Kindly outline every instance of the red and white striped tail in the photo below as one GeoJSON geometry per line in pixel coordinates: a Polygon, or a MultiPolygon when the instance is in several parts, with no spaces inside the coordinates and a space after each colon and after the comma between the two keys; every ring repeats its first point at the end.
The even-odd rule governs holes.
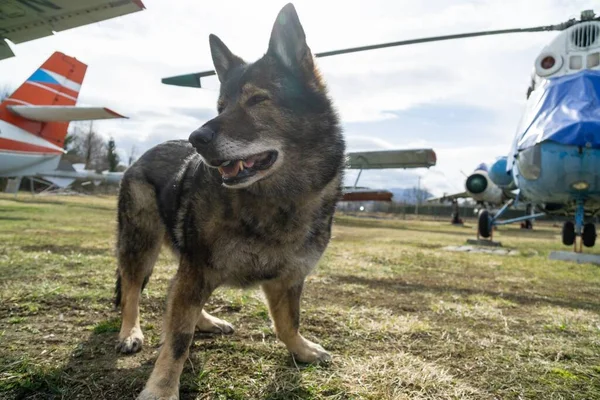
{"type": "Polygon", "coordinates": [[[9,111],[8,106],[75,106],[87,68],[87,65],[60,52],[54,52],[43,65],[39,68],[9,97],[0,104],[0,119],[38,136],[62,149],[70,121],[36,121],[25,118],[9,111]]]}

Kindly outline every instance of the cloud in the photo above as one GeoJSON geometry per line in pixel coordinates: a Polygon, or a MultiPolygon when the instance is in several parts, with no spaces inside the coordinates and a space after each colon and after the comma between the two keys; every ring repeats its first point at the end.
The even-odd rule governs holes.
{"type": "MultiPolygon", "coordinates": [[[[365,172],[360,184],[384,187],[410,186],[418,175],[434,195],[447,190],[462,190],[464,178],[460,171],[470,171],[481,161],[507,152],[525,101],[525,93],[535,56],[557,33],[529,33],[494,36],[416,45],[317,59],[342,119],[349,149],[368,149],[432,147],[438,155],[438,165],[428,170],[365,172]]],[[[139,152],[166,139],[183,138],[214,114],[219,81],[214,77],[203,80],[203,90],[163,85],[160,78],[213,68],[208,43],[208,33],[215,33],[236,53],[250,61],[257,59],[266,51],[272,24],[277,13],[287,0],[213,2],[144,0],[147,9],[142,12],[62,32],[54,36],[13,46],[17,57],[0,61],[0,77],[15,88],[56,49],[75,56],[89,65],[80,97],[82,104],[106,106],[131,118],[124,121],[100,121],[97,126],[105,136],[113,135],[119,147],[128,151],[135,144],[139,152]]],[[[383,0],[333,2],[297,0],[295,4],[312,51],[316,52],[414,38],[474,31],[543,25],[562,22],[597,4],[596,0],[456,0],[431,0],[426,2],[383,0]]]]}

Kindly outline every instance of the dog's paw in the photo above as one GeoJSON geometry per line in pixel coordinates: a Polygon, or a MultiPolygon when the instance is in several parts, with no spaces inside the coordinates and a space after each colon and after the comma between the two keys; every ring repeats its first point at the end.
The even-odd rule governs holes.
{"type": "Polygon", "coordinates": [[[233,326],[228,322],[213,316],[203,311],[203,314],[197,324],[198,331],[205,333],[228,334],[232,334],[235,330],[233,326]]]}
{"type": "Polygon", "coordinates": [[[115,348],[118,352],[126,354],[130,354],[135,353],[141,350],[143,345],[144,337],[142,333],[139,329],[131,329],[131,334],[123,339],[120,338],[115,348]]]}
{"type": "Polygon", "coordinates": [[[321,346],[306,339],[302,338],[301,345],[292,350],[292,354],[295,359],[303,363],[316,364],[329,364],[331,361],[331,355],[321,346]]]}
{"type": "Polygon", "coordinates": [[[138,396],[135,400],[179,400],[179,396],[176,392],[176,394],[167,395],[169,394],[158,394],[148,389],[144,389],[138,396]]]}

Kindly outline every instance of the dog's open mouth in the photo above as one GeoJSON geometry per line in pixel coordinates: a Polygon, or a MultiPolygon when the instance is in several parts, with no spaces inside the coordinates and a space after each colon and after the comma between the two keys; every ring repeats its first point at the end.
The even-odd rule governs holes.
{"type": "Polygon", "coordinates": [[[268,169],[274,164],[277,159],[278,151],[268,151],[247,157],[245,159],[229,160],[213,160],[209,163],[213,166],[217,167],[225,184],[231,185],[240,183],[255,175],[260,171],[264,171],[268,169]]]}

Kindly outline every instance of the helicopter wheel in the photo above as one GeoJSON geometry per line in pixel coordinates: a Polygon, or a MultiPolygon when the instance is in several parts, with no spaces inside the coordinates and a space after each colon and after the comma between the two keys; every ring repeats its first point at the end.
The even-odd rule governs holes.
{"type": "Polygon", "coordinates": [[[596,229],[594,224],[590,223],[586,224],[585,224],[583,229],[582,236],[583,245],[587,247],[592,247],[595,245],[596,237],[596,229]]]}
{"type": "Polygon", "coordinates": [[[562,241],[564,245],[569,246],[574,244],[576,235],[575,234],[575,227],[573,222],[572,221],[568,221],[563,224],[562,233],[562,241]]]}
{"type": "Polygon", "coordinates": [[[478,223],[478,229],[479,235],[485,238],[489,238],[491,235],[491,218],[488,210],[483,209],[479,212],[478,223]]]}

